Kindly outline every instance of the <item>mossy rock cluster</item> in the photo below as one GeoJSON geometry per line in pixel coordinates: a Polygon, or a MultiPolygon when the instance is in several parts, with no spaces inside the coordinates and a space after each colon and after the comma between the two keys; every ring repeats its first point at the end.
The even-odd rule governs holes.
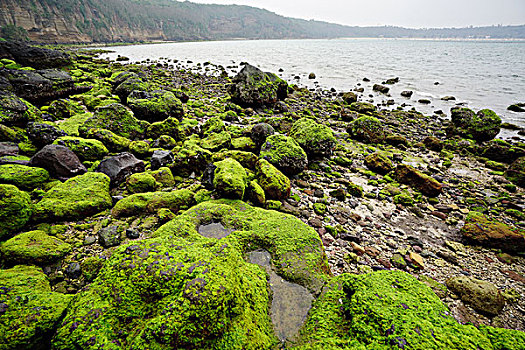
{"type": "Polygon", "coordinates": [[[501,123],[501,119],[494,111],[487,109],[480,110],[476,113],[467,108],[451,108],[451,116],[452,122],[446,130],[448,135],[456,135],[475,140],[479,142],[491,140],[496,137],[500,130],[501,123]]]}

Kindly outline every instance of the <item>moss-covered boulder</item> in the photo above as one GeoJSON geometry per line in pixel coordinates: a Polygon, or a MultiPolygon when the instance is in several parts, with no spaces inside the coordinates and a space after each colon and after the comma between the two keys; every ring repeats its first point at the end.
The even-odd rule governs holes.
{"type": "Polygon", "coordinates": [[[55,185],[53,188],[46,192],[41,201],[36,204],[34,209],[33,218],[38,221],[57,220],[78,219],[87,217],[109,208],[112,206],[112,200],[109,192],[110,180],[107,175],[100,173],[87,173],[70,179],[63,183],[55,185]]]}
{"type": "Polygon", "coordinates": [[[159,209],[164,208],[168,209],[175,213],[181,210],[191,207],[195,202],[194,193],[188,190],[177,190],[169,192],[164,192],[160,191],[134,194],[118,201],[112,210],[112,215],[116,217],[125,217],[137,215],[152,214],[156,213],[159,209]]]}
{"type": "Polygon", "coordinates": [[[25,126],[28,122],[41,120],[42,116],[39,110],[28,102],[18,97],[14,93],[0,89],[0,123],[8,125],[25,126]]]}
{"type": "Polygon", "coordinates": [[[480,110],[477,114],[467,108],[455,107],[451,109],[451,122],[446,131],[448,136],[458,135],[467,138],[475,140],[479,142],[491,140],[496,137],[500,130],[501,124],[501,119],[494,111],[487,109],[480,110]]]}
{"type": "Polygon", "coordinates": [[[218,151],[222,149],[227,149],[231,148],[231,144],[232,140],[230,133],[225,131],[220,133],[213,133],[209,135],[201,141],[200,146],[203,148],[208,150],[212,152],[218,151]]]}
{"type": "Polygon", "coordinates": [[[174,140],[179,141],[184,139],[184,135],[181,130],[180,123],[178,119],[173,117],[171,117],[161,121],[153,123],[147,126],[146,133],[146,137],[151,138],[157,139],[163,135],[167,135],[173,138],[174,140]]]}
{"type": "Polygon", "coordinates": [[[27,192],[20,191],[16,186],[7,184],[0,184],[0,239],[9,234],[13,234],[24,226],[29,220],[33,211],[33,207],[30,196],[27,192]]]}
{"type": "Polygon", "coordinates": [[[275,166],[284,173],[289,176],[292,176],[298,174],[304,170],[308,163],[308,161],[306,153],[293,138],[283,135],[272,135],[267,138],[261,149],[260,158],[266,160],[275,166]]]}
{"type": "MultiPolygon", "coordinates": [[[[478,349],[489,350],[494,349],[490,339],[473,326],[460,324],[451,316],[449,311],[431,289],[408,274],[400,271],[382,271],[363,275],[355,275],[345,274],[333,279],[325,288],[321,296],[314,304],[302,332],[302,337],[296,349],[382,349],[386,350],[393,349],[478,349]]],[[[520,335],[510,330],[507,335],[515,337],[520,335]]]]}
{"type": "Polygon", "coordinates": [[[364,114],[373,114],[377,109],[373,104],[365,102],[355,102],[350,104],[349,109],[350,109],[359,113],[364,114]]]}
{"type": "Polygon", "coordinates": [[[127,151],[131,142],[132,141],[124,137],[118,135],[109,130],[101,128],[88,128],[83,135],[84,136],[89,139],[94,139],[102,142],[105,147],[110,151],[115,152],[120,152],[127,151]]]}
{"type": "Polygon", "coordinates": [[[12,184],[22,189],[33,189],[41,186],[49,180],[50,176],[47,170],[42,168],[25,166],[26,165],[14,164],[4,164],[0,166],[0,183],[12,184]]]}
{"type": "Polygon", "coordinates": [[[62,136],[67,136],[67,133],[55,125],[51,123],[41,123],[31,122],[27,125],[27,129],[28,136],[30,140],[35,146],[40,147],[53,143],[53,141],[62,136]]]}
{"type": "Polygon", "coordinates": [[[232,138],[231,143],[231,147],[236,150],[246,151],[249,152],[253,152],[257,150],[257,146],[254,142],[250,137],[240,137],[236,138],[232,138]]]}
{"type": "Polygon", "coordinates": [[[129,193],[138,193],[149,192],[153,191],[158,187],[158,183],[156,181],[155,177],[148,173],[134,173],[129,176],[126,180],[126,187],[129,193]]]}
{"type": "Polygon", "coordinates": [[[306,152],[310,156],[327,156],[331,155],[336,143],[333,131],[328,127],[310,118],[301,118],[293,124],[292,128],[289,133],[289,136],[293,138],[306,152]]]}
{"type": "Polygon", "coordinates": [[[207,120],[202,126],[201,131],[204,136],[206,136],[210,135],[214,133],[221,133],[227,130],[226,129],[224,122],[218,117],[212,117],[207,120]]]}
{"type": "Polygon", "coordinates": [[[149,172],[154,178],[159,185],[164,186],[172,186],[175,182],[173,175],[171,171],[168,167],[162,167],[157,170],[149,172]]]}
{"type": "Polygon", "coordinates": [[[175,174],[189,175],[193,172],[202,173],[212,156],[212,153],[208,150],[201,147],[198,139],[194,138],[188,138],[181,147],[175,149],[175,155],[173,163],[170,167],[175,174]]]}
{"type": "Polygon", "coordinates": [[[52,102],[46,112],[53,115],[56,120],[67,119],[77,114],[83,113],[84,111],[78,102],[68,99],[60,99],[52,102]]]}
{"type": "Polygon", "coordinates": [[[119,84],[113,91],[120,99],[121,103],[126,104],[128,96],[135,90],[140,91],[148,91],[151,85],[145,82],[141,78],[136,75],[132,75],[134,76],[130,76],[119,84]]]}
{"type": "Polygon", "coordinates": [[[264,159],[261,159],[256,165],[256,175],[258,184],[263,188],[267,199],[278,200],[284,200],[290,196],[291,186],[290,179],[270,163],[264,159]]]}
{"type": "Polygon", "coordinates": [[[243,199],[247,184],[248,178],[246,171],[239,162],[232,158],[228,158],[221,161],[214,163],[216,167],[214,171],[213,185],[215,190],[221,197],[235,199],[243,199]]]}
{"type": "Polygon", "coordinates": [[[0,245],[0,251],[3,261],[12,264],[35,264],[35,265],[51,263],[65,256],[71,249],[70,245],[55,237],[49,236],[45,232],[38,230],[27,232],[19,234],[0,245]]]}
{"type": "Polygon", "coordinates": [[[57,138],[53,143],[54,144],[65,146],[72,150],[78,157],[82,160],[92,161],[101,159],[110,152],[101,141],[94,139],[86,139],[78,137],[65,136],[57,138]]]}
{"type": "Polygon", "coordinates": [[[383,153],[375,152],[365,157],[365,165],[371,170],[379,174],[384,175],[392,171],[394,167],[390,159],[387,158],[383,153]]]}
{"type": "Polygon", "coordinates": [[[87,349],[161,349],[186,348],[209,349],[265,349],[277,344],[268,312],[269,293],[266,284],[266,275],[258,266],[246,263],[236,244],[201,238],[190,240],[181,237],[190,230],[185,228],[168,236],[145,240],[119,247],[106,263],[89,289],[80,293],[72,304],[53,341],[53,348],[67,350],[76,348],[87,349]]]}
{"type": "Polygon", "coordinates": [[[271,105],[287,97],[288,89],[288,84],[273,73],[267,73],[262,71],[256,67],[246,64],[240,72],[233,79],[229,89],[232,101],[240,105],[250,107],[256,107],[264,105],[271,105]]]}
{"type": "Polygon", "coordinates": [[[0,349],[5,350],[11,349],[30,350],[42,350],[50,348],[50,336],[57,328],[73,296],[52,292],[46,276],[41,269],[33,266],[16,266],[10,269],[0,270],[0,349]]]}
{"type": "Polygon", "coordinates": [[[500,249],[509,252],[525,252],[525,230],[520,228],[514,228],[506,224],[496,220],[492,220],[483,214],[478,212],[473,211],[467,216],[465,224],[461,230],[461,232],[466,240],[472,243],[491,248],[500,249]]]}
{"type": "Polygon", "coordinates": [[[410,165],[402,164],[398,164],[395,173],[397,180],[401,183],[409,185],[413,187],[425,195],[431,197],[435,197],[439,195],[442,191],[442,185],[438,181],[431,177],[417,170],[410,165]]]}
{"type": "Polygon", "coordinates": [[[525,157],[521,157],[514,161],[505,172],[505,176],[508,180],[521,187],[525,188],[525,157]]]}
{"type": "Polygon", "coordinates": [[[134,90],[127,98],[127,103],[130,108],[139,119],[143,119],[152,122],[161,121],[170,117],[174,117],[178,119],[182,119],[184,112],[182,103],[172,92],[163,90],[157,90],[150,92],[134,90]]]}
{"type": "Polygon", "coordinates": [[[214,153],[211,159],[215,162],[230,158],[234,159],[240,163],[243,167],[247,169],[253,170],[255,169],[255,165],[258,161],[258,157],[253,153],[244,151],[234,150],[222,150],[224,151],[214,153]]]}
{"type": "Polygon", "coordinates": [[[374,117],[366,116],[361,116],[355,120],[350,123],[347,131],[353,139],[366,143],[372,143],[372,144],[384,142],[385,138],[385,133],[382,124],[380,120],[374,117]]]}
{"type": "Polygon", "coordinates": [[[93,116],[86,121],[84,123],[79,132],[87,132],[88,129],[93,128],[100,128],[109,130],[118,135],[130,139],[134,139],[144,134],[144,127],[134,115],[125,106],[115,103],[97,108],[93,116]]]}
{"type": "Polygon", "coordinates": [[[494,315],[500,314],[505,305],[505,299],[500,291],[490,282],[480,280],[467,276],[456,276],[448,279],[446,282],[447,287],[456,294],[466,303],[471,305],[475,309],[483,313],[494,315]]]}

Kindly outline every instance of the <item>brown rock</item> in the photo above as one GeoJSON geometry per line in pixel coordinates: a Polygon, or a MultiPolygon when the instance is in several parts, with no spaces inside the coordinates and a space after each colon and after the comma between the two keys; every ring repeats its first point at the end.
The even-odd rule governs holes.
{"type": "Polygon", "coordinates": [[[399,164],[396,169],[395,173],[398,180],[401,183],[409,185],[415,188],[425,195],[431,197],[435,197],[439,195],[442,191],[442,185],[438,181],[427,175],[422,173],[409,165],[403,164],[399,164]]]}
{"type": "Polygon", "coordinates": [[[464,276],[451,277],[446,282],[446,284],[449,289],[460,297],[462,301],[469,304],[476,310],[487,314],[496,315],[500,313],[505,305],[505,299],[499,290],[492,283],[476,279],[472,277],[464,276]]]}

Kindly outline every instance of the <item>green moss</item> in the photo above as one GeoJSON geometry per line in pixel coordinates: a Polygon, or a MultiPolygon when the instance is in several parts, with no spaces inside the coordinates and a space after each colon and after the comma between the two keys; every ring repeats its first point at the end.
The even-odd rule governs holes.
{"type": "Polygon", "coordinates": [[[163,90],[159,90],[144,94],[135,92],[128,96],[127,101],[127,105],[142,119],[153,121],[163,120],[170,117],[182,118],[184,111],[182,103],[172,92],[163,90]]]}
{"type": "Polygon", "coordinates": [[[50,348],[49,339],[49,334],[54,333],[70,301],[72,296],[52,292],[45,274],[39,268],[30,266],[16,266],[10,269],[0,270],[0,287],[2,291],[0,295],[3,306],[3,311],[0,315],[0,349],[4,350],[13,349],[25,350],[50,348]]]}
{"type": "Polygon", "coordinates": [[[263,188],[267,199],[280,200],[288,198],[290,194],[291,186],[290,180],[274,166],[264,159],[261,159],[256,165],[256,175],[258,184],[263,188]]]}
{"type": "Polygon", "coordinates": [[[308,155],[315,156],[327,156],[331,155],[336,143],[333,131],[328,127],[310,118],[301,118],[293,124],[292,128],[289,133],[289,136],[293,138],[306,152],[308,155]]]}
{"type": "Polygon", "coordinates": [[[212,154],[209,150],[202,148],[198,139],[193,137],[185,141],[182,147],[175,150],[175,159],[171,168],[174,172],[174,174],[188,175],[192,173],[192,172],[201,173],[209,162],[211,158],[212,154]]]}
{"type": "Polygon", "coordinates": [[[221,150],[222,149],[227,149],[231,148],[231,141],[232,143],[231,135],[227,132],[222,132],[220,133],[212,133],[202,140],[200,144],[202,148],[212,151],[212,152],[221,150]]]}
{"type": "Polygon", "coordinates": [[[129,196],[119,201],[112,210],[112,215],[116,217],[140,215],[147,214],[147,213],[154,214],[161,208],[167,208],[176,213],[180,210],[185,209],[194,204],[194,193],[188,190],[175,190],[177,191],[165,192],[151,192],[135,194],[129,196]]]}
{"type": "Polygon", "coordinates": [[[93,281],[96,277],[104,264],[104,260],[96,256],[91,256],[83,260],[81,264],[82,273],[84,277],[87,281],[93,281]]]}
{"type": "Polygon", "coordinates": [[[24,126],[29,122],[42,120],[42,115],[40,110],[25,100],[18,97],[12,92],[2,90],[0,93],[0,123],[8,125],[15,125],[24,126]]]}
{"type": "Polygon", "coordinates": [[[233,149],[238,150],[251,152],[256,150],[257,148],[256,144],[253,141],[250,137],[238,137],[231,140],[231,144],[233,149]]]}
{"type": "Polygon", "coordinates": [[[146,136],[150,138],[156,139],[163,135],[167,135],[178,141],[182,140],[184,138],[184,134],[181,130],[180,123],[178,119],[171,117],[159,122],[156,122],[149,125],[146,130],[146,136]]]}
{"type": "Polygon", "coordinates": [[[66,132],[70,136],[79,136],[79,127],[83,125],[89,118],[93,117],[92,113],[87,112],[80,114],[76,114],[72,116],[66,120],[59,122],[56,124],[58,128],[66,132]]]}
{"type": "Polygon", "coordinates": [[[347,190],[349,194],[353,196],[358,198],[362,198],[363,196],[363,188],[360,186],[351,182],[347,184],[347,190]]]}
{"type": "Polygon", "coordinates": [[[14,185],[20,188],[27,189],[32,189],[40,186],[49,180],[49,173],[44,169],[36,167],[31,167],[23,165],[15,164],[5,164],[0,166],[0,182],[14,185]]]}
{"type": "Polygon", "coordinates": [[[259,267],[245,262],[235,243],[215,242],[202,238],[193,242],[170,234],[170,236],[144,240],[119,248],[106,263],[89,289],[81,293],[71,307],[53,341],[54,349],[98,349],[102,347],[110,349],[121,348],[116,344],[126,344],[126,348],[145,349],[195,348],[208,349],[261,349],[277,344],[268,313],[269,294],[265,274],[259,267]]]}
{"type": "Polygon", "coordinates": [[[39,265],[53,262],[65,256],[71,249],[70,245],[57,238],[49,236],[43,231],[36,230],[19,234],[0,245],[0,250],[3,260],[11,264],[18,264],[22,263],[39,265]]]}
{"type": "Polygon", "coordinates": [[[414,201],[412,197],[409,195],[405,193],[403,193],[401,194],[395,195],[393,198],[394,203],[396,204],[400,204],[404,206],[412,206],[414,205],[414,201]]]}
{"type": "Polygon", "coordinates": [[[67,119],[72,117],[76,115],[82,114],[84,111],[82,107],[80,106],[78,102],[72,100],[66,99],[60,99],[52,102],[47,109],[47,112],[55,117],[55,120],[63,119],[67,119]]]}
{"type": "Polygon", "coordinates": [[[355,102],[350,104],[349,108],[352,110],[362,114],[372,114],[376,111],[376,107],[373,104],[364,102],[355,102]]]}
{"type": "Polygon", "coordinates": [[[126,187],[129,193],[136,193],[149,192],[153,191],[158,187],[158,183],[157,183],[155,178],[151,174],[145,173],[134,173],[129,176],[126,180],[126,187]]]}
{"type": "Polygon", "coordinates": [[[18,141],[19,137],[18,133],[13,129],[9,127],[2,124],[0,124],[0,142],[10,141],[13,142],[18,141]]]}
{"type": "Polygon", "coordinates": [[[314,212],[319,215],[321,216],[325,215],[327,211],[327,207],[326,204],[319,202],[313,204],[314,212]]]}
{"type": "Polygon", "coordinates": [[[135,155],[139,157],[143,157],[148,156],[153,152],[150,152],[150,146],[147,142],[140,140],[138,141],[132,141],[129,145],[129,151],[135,155]]]}
{"type": "Polygon", "coordinates": [[[493,349],[490,341],[471,325],[461,325],[450,315],[448,309],[432,291],[431,289],[406,273],[399,271],[382,271],[363,275],[342,275],[332,280],[315,303],[303,329],[299,349],[335,348],[354,349],[395,349],[399,348],[414,349],[493,349]]]}
{"type": "Polygon", "coordinates": [[[239,162],[231,158],[227,158],[214,164],[216,167],[214,174],[213,184],[216,191],[221,197],[235,199],[243,199],[248,180],[246,171],[239,162]]]}
{"type": "Polygon", "coordinates": [[[221,133],[227,130],[226,129],[224,122],[218,117],[212,117],[205,122],[202,127],[202,131],[203,135],[207,136],[212,134],[215,133],[221,133]]]}
{"type": "Polygon", "coordinates": [[[72,178],[63,183],[57,184],[46,193],[40,202],[36,203],[33,218],[36,220],[49,220],[53,219],[58,220],[75,219],[84,218],[111,207],[112,201],[109,191],[110,180],[107,175],[100,173],[87,173],[72,178]]]}
{"type": "Polygon", "coordinates": [[[489,339],[492,344],[494,350],[506,350],[523,349],[525,346],[525,333],[521,331],[499,328],[492,327],[490,326],[480,325],[479,328],[480,331],[485,337],[489,339]]]}
{"type": "Polygon", "coordinates": [[[86,138],[95,139],[101,141],[110,151],[114,152],[118,152],[127,151],[131,142],[130,140],[124,137],[118,135],[109,130],[105,129],[97,128],[89,128],[85,133],[86,138]]]}
{"type": "Polygon", "coordinates": [[[175,182],[173,175],[170,169],[166,167],[162,167],[157,170],[153,171],[150,172],[150,173],[156,181],[156,182],[162,186],[173,186],[175,182]]]}
{"type": "MultiPolygon", "coordinates": [[[[144,133],[144,128],[137,118],[134,117],[133,113],[126,109],[126,107],[117,103],[97,108],[93,116],[84,122],[82,128],[86,130],[93,128],[103,128],[109,130],[118,135],[130,139],[134,139],[140,136],[144,133]]],[[[79,129],[81,133],[83,132],[79,129]]]]}
{"type": "Polygon", "coordinates": [[[387,158],[385,154],[379,152],[375,152],[365,157],[365,165],[370,169],[378,174],[385,175],[390,172],[394,169],[392,162],[387,158]]]}
{"type": "Polygon", "coordinates": [[[86,139],[78,137],[64,136],[65,137],[60,137],[52,143],[65,146],[72,150],[81,160],[85,160],[89,161],[98,160],[102,159],[104,156],[108,154],[108,150],[101,141],[94,139],[86,139]]]}
{"type": "Polygon", "coordinates": [[[519,187],[525,188],[525,157],[520,157],[512,163],[509,167],[505,172],[505,177],[510,181],[516,185],[521,186],[519,187]]]}
{"type": "Polygon", "coordinates": [[[308,164],[306,153],[293,138],[287,136],[275,134],[268,137],[261,148],[260,157],[261,158],[266,160],[278,168],[286,174],[291,176],[300,173],[308,164]]]}
{"type": "Polygon", "coordinates": [[[231,158],[237,161],[245,168],[253,170],[255,169],[255,165],[258,161],[258,157],[254,154],[250,152],[241,151],[237,150],[222,150],[224,151],[214,153],[211,159],[215,162],[223,160],[227,158],[231,158]]]}
{"type": "Polygon", "coordinates": [[[0,238],[2,238],[6,235],[13,234],[20,229],[25,226],[32,214],[33,208],[29,194],[19,190],[16,186],[5,184],[0,184],[0,238]]]}
{"type": "Polygon", "coordinates": [[[256,180],[252,180],[249,184],[248,189],[248,197],[249,199],[253,204],[261,206],[265,204],[266,200],[266,197],[263,188],[258,184],[256,180]]]}
{"type": "Polygon", "coordinates": [[[355,140],[360,141],[366,143],[382,143],[385,139],[385,135],[383,127],[381,122],[377,118],[366,116],[362,116],[351,123],[347,131],[355,140]]]}

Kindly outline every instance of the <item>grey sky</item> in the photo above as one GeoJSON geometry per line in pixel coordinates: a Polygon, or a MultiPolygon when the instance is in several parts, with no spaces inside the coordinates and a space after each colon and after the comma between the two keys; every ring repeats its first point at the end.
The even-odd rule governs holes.
{"type": "Polygon", "coordinates": [[[492,25],[525,24],[525,0],[190,0],[201,3],[232,4],[247,5],[263,8],[285,16],[298,18],[322,20],[341,24],[362,26],[391,25],[419,28],[432,27],[456,27],[492,25]]]}

